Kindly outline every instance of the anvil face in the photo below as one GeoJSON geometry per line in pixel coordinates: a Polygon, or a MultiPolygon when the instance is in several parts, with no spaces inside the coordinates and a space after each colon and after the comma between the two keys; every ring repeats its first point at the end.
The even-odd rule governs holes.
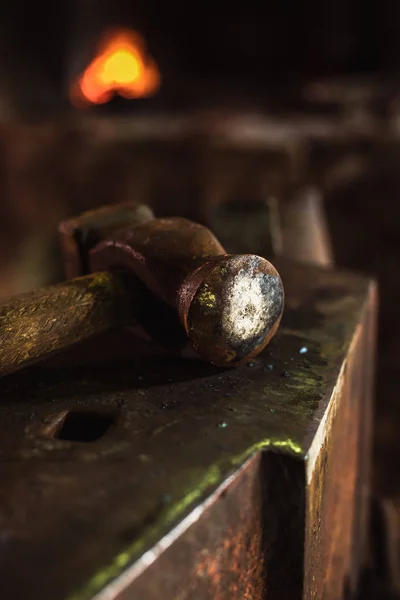
{"type": "Polygon", "coordinates": [[[190,358],[145,359],[131,363],[126,338],[100,338],[90,347],[1,380],[0,418],[2,551],[0,555],[1,596],[10,600],[30,598],[45,600],[128,600],[250,599],[341,598],[344,590],[354,587],[360,564],[368,494],[369,439],[376,294],[372,282],[351,274],[277,262],[286,291],[286,308],[280,331],[263,354],[238,368],[223,370],[190,358]]]}

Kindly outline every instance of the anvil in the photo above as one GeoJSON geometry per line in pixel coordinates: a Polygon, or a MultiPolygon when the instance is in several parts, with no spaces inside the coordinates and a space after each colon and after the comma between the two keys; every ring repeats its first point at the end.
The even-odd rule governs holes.
{"type": "Polygon", "coordinates": [[[375,343],[376,287],[370,280],[348,273],[282,261],[276,261],[286,289],[286,307],[281,327],[271,344],[258,357],[235,369],[221,369],[192,358],[151,358],[129,361],[129,340],[122,334],[101,334],[95,342],[1,380],[0,433],[2,491],[0,500],[1,530],[0,577],[1,598],[9,600],[194,600],[339,599],[356,588],[365,546],[369,491],[369,465],[373,363],[375,343]]]}

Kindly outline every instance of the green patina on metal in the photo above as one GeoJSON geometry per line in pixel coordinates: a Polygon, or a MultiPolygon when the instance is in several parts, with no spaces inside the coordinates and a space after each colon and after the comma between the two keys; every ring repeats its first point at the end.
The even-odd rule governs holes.
{"type": "Polygon", "coordinates": [[[114,558],[111,562],[92,577],[84,587],[83,589],[69,596],[69,600],[83,600],[90,599],[111,581],[117,577],[128,565],[132,564],[134,558],[146,548],[152,540],[156,539],[162,532],[165,526],[173,524],[181,516],[196,502],[200,500],[207,490],[209,490],[218,484],[221,479],[221,474],[217,466],[212,466],[206,473],[197,486],[186,494],[182,499],[167,510],[160,520],[162,524],[158,523],[154,526],[149,528],[142,537],[126,548],[114,558]]]}
{"type": "MultiPolygon", "coordinates": [[[[223,480],[223,471],[219,466],[213,465],[198,482],[196,486],[164,513],[160,518],[157,524],[147,529],[142,537],[126,548],[114,558],[111,562],[92,577],[83,589],[69,596],[68,600],[87,600],[91,598],[119,575],[123,570],[134,562],[140,554],[165,532],[166,527],[175,524],[190,508],[194,508],[195,504],[205,498],[207,492],[211,493],[223,480]]],[[[273,448],[295,454],[302,454],[303,449],[291,439],[283,440],[267,438],[247,449],[243,453],[232,458],[231,462],[232,466],[242,465],[248,459],[258,452],[273,448]]]]}
{"type": "MultiPolygon", "coordinates": [[[[260,451],[274,450],[300,457],[306,453],[301,437],[281,437],[277,432],[282,429],[282,420],[287,413],[289,420],[295,417],[305,423],[313,412],[321,397],[323,389],[323,378],[319,373],[323,368],[318,369],[314,367],[312,371],[298,367],[292,371],[289,380],[285,381],[279,374],[271,377],[269,384],[257,390],[259,397],[268,398],[269,403],[274,405],[277,416],[276,424],[271,420],[269,428],[277,434],[263,438],[231,456],[220,460],[209,468],[204,470],[193,467],[177,475],[174,485],[175,489],[185,490],[173,504],[160,512],[156,522],[142,531],[141,537],[128,546],[92,577],[82,589],[69,596],[68,600],[89,600],[109,583],[115,579],[129,566],[134,564],[146,550],[154,544],[223,482],[229,474],[233,473],[249,459],[260,451]]],[[[253,389],[245,405],[240,395],[234,400],[230,399],[230,404],[234,404],[237,410],[233,411],[236,419],[230,417],[229,426],[223,433],[217,427],[218,435],[225,435],[225,431],[236,426],[243,427],[241,420],[241,411],[252,403],[253,389]]],[[[298,431],[303,429],[297,424],[298,431]]],[[[266,422],[261,422],[265,429],[266,422]]]]}
{"type": "Polygon", "coordinates": [[[209,285],[205,283],[202,285],[198,294],[198,301],[207,309],[211,310],[215,307],[216,303],[216,297],[215,293],[211,292],[209,285]]]}
{"type": "MultiPolygon", "coordinates": [[[[60,596],[72,600],[90,600],[151,548],[253,456],[263,451],[286,454],[303,462],[329,403],[333,388],[358,322],[367,286],[353,277],[343,276],[343,284],[355,297],[344,304],[333,300],[325,303],[329,309],[325,315],[323,306],[316,310],[310,286],[329,286],[332,274],[322,272],[317,283],[313,269],[307,276],[298,277],[296,267],[295,294],[289,290],[286,314],[281,328],[274,340],[260,356],[237,369],[220,370],[195,360],[169,359],[117,362],[111,369],[103,367],[34,371],[1,380],[1,394],[7,401],[0,406],[5,476],[14,483],[17,460],[29,461],[29,480],[34,484],[27,487],[36,520],[21,521],[24,546],[42,564],[48,564],[52,547],[48,542],[57,543],[63,568],[55,576],[43,598],[54,598],[54,588],[60,596]],[[88,446],[53,440],[50,444],[37,434],[38,427],[42,430],[49,416],[71,409],[118,412],[118,423],[112,435],[90,447],[90,464],[88,460],[88,446]],[[50,540],[37,534],[36,524],[46,520],[50,512],[58,530],[51,530],[50,540]],[[22,441],[10,433],[17,425],[21,428],[32,427],[22,441]],[[83,565],[80,571],[72,570],[76,563],[83,565]],[[46,493],[35,494],[44,484],[46,493]],[[306,356],[299,352],[306,345],[306,356]],[[86,542],[91,554],[86,554],[86,542]]],[[[12,507],[20,504],[19,486],[10,485],[7,501],[12,507]]]]}

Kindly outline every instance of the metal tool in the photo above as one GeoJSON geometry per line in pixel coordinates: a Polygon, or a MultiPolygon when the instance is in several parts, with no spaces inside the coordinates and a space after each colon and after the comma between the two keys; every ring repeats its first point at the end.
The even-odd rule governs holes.
{"type": "Polygon", "coordinates": [[[136,274],[152,292],[169,305],[178,309],[180,320],[196,352],[203,358],[219,366],[233,365],[259,353],[266,345],[277,330],[283,309],[283,288],[281,280],[275,268],[265,259],[255,255],[228,255],[208,228],[181,218],[153,220],[119,232],[97,245],[90,253],[91,270],[97,271],[123,267],[136,274]]]}
{"type": "Polygon", "coordinates": [[[116,205],[109,205],[85,212],[78,216],[61,222],[58,229],[60,244],[63,252],[65,271],[68,280],[89,273],[88,256],[90,249],[114,231],[126,227],[131,227],[155,218],[153,211],[148,205],[135,202],[124,202],[116,205]]]}
{"type": "MultiPolygon", "coordinates": [[[[4,375],[95,335],[115,325],[138,325],[154,308],[154,296],[162,301],[156,307],[163,311],[174,307],[195,351],[204,359],[219,366],[232,366],[260,353],[276,332],[282,314],[284,299],[282,282],[276,270],[266,259],[253,255],[228,255],[211,232],[205,227],[180,218],[152,219],[146,213],[141,223],[132,209],[133,221],[129,228],[112,233],[89,250],[90,244],[84,249],[84,255],[75,252],[76,260],[85,262],[87,250],[90,270],[100,272],[14,298],[0,308],[0,334],[2,342],[0,353],[1,373],[4,375]]],[[[104,233],[104,220],[96,221],[100,214],[107,214],[108,231],[110,211],[92,213],[94,228],[100,238],[104,233]]],[[[62,231],[71,232],[71,228],[61,227],[62,231]]]]}

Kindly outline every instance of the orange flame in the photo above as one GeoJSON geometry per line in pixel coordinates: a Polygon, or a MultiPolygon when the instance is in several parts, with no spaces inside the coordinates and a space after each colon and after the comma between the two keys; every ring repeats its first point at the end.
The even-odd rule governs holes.
{"type": "Polygon", "coordinates": [[[103,104],[107,102],[116,94],[128,99],[146,97],[154,94],[158,91],[161,81],[160,72],[154,60],[148,56],[146,46],[142,37],[134,31],[128,30],[116,30],[106,32],[103,36],[98,47],[97,55],[89,65],[76,83],[71,88],[71,99],[74,105],[78,107],[93,104],[103,104]]]}

